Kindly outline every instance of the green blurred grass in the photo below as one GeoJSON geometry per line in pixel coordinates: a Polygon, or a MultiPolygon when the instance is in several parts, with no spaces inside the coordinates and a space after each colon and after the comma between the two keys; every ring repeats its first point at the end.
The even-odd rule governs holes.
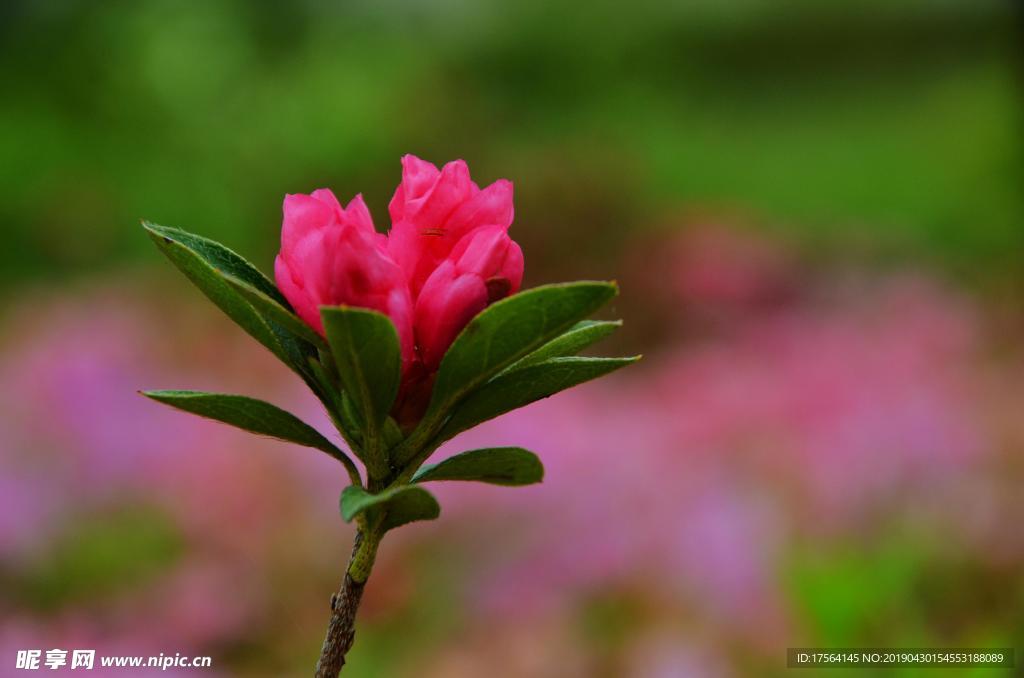
{"type": "MultiPolygon", "coordinates": [[[[351,3],[341,7],[311,4],[144,2],[35,4],[24,1],[6,4],[0,44],[0,219],[8,240],[0,255],[0,276],[7,283],[101,270],[149,252],[136,227],[140,218],[181,226],[227,241],[263,263],[274,253],[282,194],[327,185],[346,196],[363,190],[381,228],[386,227],[386,203],[399,177],[399,154],[413,151],[436,161],[465,156],[482,183],[507,174],[516,181],[520,237],[541,242],[543,230],[585,231],[599,257],[618,250],[600,245],[659,224],[678,212],[742,215],[824,257],[870,256],[932,261],[964,274],[1017,279],[1014,253],[1024,244],[1018,47],[1010,4],[991,2],[819,3],[703,2],[672,10],[661,3],[637,2],[628,14],[612,3],[564,4],[351,3]]],[[[539,256],[540,276],[560,258],[539,256]]]]}

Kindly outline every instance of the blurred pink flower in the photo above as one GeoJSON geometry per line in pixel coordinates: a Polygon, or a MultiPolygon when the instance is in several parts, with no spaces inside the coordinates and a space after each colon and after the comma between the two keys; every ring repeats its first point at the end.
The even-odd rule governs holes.
{"type": "Polygon", "coordinates": [[[685,639],[680,629],[667,629],[643,637],[631,647],[628,657],[628,675],[634,678],[729,678],[736,675],[722,658],[716,655],[716,649],[685,639]]]}
{"type": "Polygon", "coordinates": [[[706,345],[677,348],[637,370],[573,390],[488,423],[455,439],[437,455],[496,444],[522,445],[539,453],[547,469],[544,484],[511,492],[464,486],[437,487],[448,521],[459,515],[481,530],[501,529],[507,538],[501,551],[479,555],[484,564],[471,575],[483,613],[531,615],[610,586],[656,581],[679,600],[700,605],[705,617],[762,634],[767,627],[785,633],[785,601],[779,598],[776,567],[793,530],[858,530],[885,505],[928,496],[950,483],[988,447],[974,404],[975,346],[971,308],[945,290],[914,278],[860,285],[825,306],[803,302],[750,314],[729,333],[706,345]]]}
{"type": "Polygon", "coordinates": [[[695,228],[686,231],[667,246],[666,250],[673,259],[671,286],[679,298],[694,303],[719,306],[732,305],[747,307],[775,296],[788,284],[791,273],[786,255],[779,246],[756,234],[702,223],[695,228]]]}
{"type": "MultiPolygon", "coordinates": [[[[814,284],[815,296],[747,307],[709,341],[670,344],[635,370],[556,396],[467,432],[444,447],[438,457],[476,447],[518,444],[538,452],[547,466],[544,484],[514,490],[466,483],[432,483],[444,509],[441,520],[396,531],[378,558],[395,580],[441,569],[466,568],[449,577],[457,630],[432,636],[466,673],[493,664],[493,628],[530,629],[537,620],[558,620],[536,639],[539,658],[558,632],[580,643],[572,625],[590,600],[628,596],[653,616],[639,616],[616,661],[633,675],[727,675],[743,672],[720,658],[742,644],[778,648],[801,626],[801,611],[783,585],[788,561],[801,538],[835,537],[841,542],[881,533],[883,521],[928,520],[964,557],[1017,570],[1023,553],[1011,527],[1022,514],[1011,463],[992,464],[988,451],[1020,448],[992,441],[994,427],[1009,427],[1020,441],[1019,373],[990,368],[973,304],[932,280],[908,276],[814,284]],[[466,628],[490,629],[472,647],[463,642],[466,628]],[[659,628],[684,635],[676,645],[663,640],[659,628]],[[422,549],[422,541],[437,537],[444,547],[422,549]],[[502,533],[500,544],[480,535],[502,533]]],[[[185,650],[209,655],[257,635],[284,656],[306,641],[289,636],[293,628],[319,628],[324,601],[302,582],[321,577],[324,588],[335,584],[347,529],[332,508],[346,479],[334,461],[313,451],[267,441],[154,406],[134,392],[151,383],[266,394],[335,438],[319,403],[243,337],[217,332],[202,357],[171,354],[146,295],[130,296],[115,284],[105,291],[52,300],[28,299],[5,320],[0,368],[0,504],[0,567],[27,577],[84,518],[118,506],[154,508],[170,522],[183,551],[144,581],[129,582],[102,601],[84,600],[41,611],[14,600],[0,602],[0,649],[67,645],[127,654],[185,650]],[[283,624],[276,613],[284,598],[314,621],[283,624]]],[[[380,618],[401,614],[404,596],[387,576],[367,590],[380,618]]],[[[587,647],[572,647],[584,676],[587,647]]]]}
{"type": "MultiPolygon", "coordinates": [[[[183,543],[182,552],[142,579],[131,579],[103,596],[67,600],[55,610],[23,609],[21,626],[38,627],[33,647],[52,647],[69,639],[80,639],[79,646],[133,654],[198,650],[233,640],[256,623],[275,588],[265,583],[271,545],[287,541],[290,551],[303,544],[295,524],[325,527],[332,523],[321,507],[334,501],[346,480],[334,461],[305,449],[282,451],[279,443],[255,440],[222,425],[155,407],[136,393],[146,383],[208,382],[197,355],[196,375],[181,374],[179,367],[164,365],[165,336],[153,332],[147,304],[125,293],[107,291],[79,295],[70,302],[29,299],[11,312],[0,367],[0,427],[4,432],[0,463],[0,569],[20,580],[47,571],[63,540],[74,539],[79,526],[125,508],[133,512],[143,509],[169,521],[168,531],[183,543]],[[293,490],[305,477],[316,478],[324,491],[293,490]]],[[[217,381],[233,379],[223,356],[239,356],[245,365],[240,381],[251,379],[273,363],[245,346],[219,345],[210,355],[221,363],[217,381]]],[[[0,606],[3,618],[15,616],[18,603],[4,601],[0,606]]],[[[323,541],[314,528],[306,537],[311,545],[323,541]]]]}
{"type": "Polygon", "coordinates": [[[758,312],[785,303],[796,291],[797,271],[790,255],[780,244],[754,231],[736,228],[712,221],[698,221],[667,237],[661,232],[631,249],[627,261],[628,288],[640,289],[649,303],[660,305],[662,325],[687,325],[694,321],[742,319],[745,314],[758,312]]]}

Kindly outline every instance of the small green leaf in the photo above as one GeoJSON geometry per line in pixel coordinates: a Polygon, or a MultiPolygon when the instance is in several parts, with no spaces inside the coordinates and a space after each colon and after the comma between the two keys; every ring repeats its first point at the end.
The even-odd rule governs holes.
{"type": "Polygon", "coordinates": [[[511,364],[560,334],[595,311],[618,293],[615,283],[582,281],[571,283],[542,286],[516,294],[492,305],[476,316],[457,337],[441,362],[427,416],[447,410],[465,395],[511,364]]]}
{"type": "Polygon", "coordinates": [[[381,526],[385,532],[412,522],[438,519],[440,512],[440,505],[432,494],[422,488],[414,488],[422,491],[407,491],[398,495],[388,502],[386,515],[381,526]]]}
{"type": "Polygon", "coordinates": [[[361,513],[371,507],[385,502],[393,496],[387,492],[375,495],[368,492],[360,485],[352,485],[344,488],[340,496],[340,509],[341,515],[345,522],[350,522],[361,513]]]}
{"type": "Polygon", "coordinates": [[[508,486],[520,486],[541,482],[544,474],[544,468],[539,458],[534,453],[519,447],[502,447],[496,448],[478,449],[464,452],[435,464],[422,466],[413,477],[413,482],[422,482],[448,480],[475,481],[508,486]]]}
{"type": "Polygon", "coordinates": [[[604,338],[622,326],[622,321],[593,321],[586,320],[577,323],[567,331],[542,346],[507,368],[508,372],[542,362],[551,358],[559,357],[572,356],[588,346],[604,338]]]}
{"type": "Polygon", "coordinates": [[[342,491],[340,499],[340,508],[343,519],[349,522],[365,511],[369,523],[381,518],[380,528],[386,531],[414,521],[436,519],[440,513],[440,507],[433,495],[420,487],[412,485],[403,485],[389,489],[377,494],[370,494],[359,485],[351,485],[342,491]]]}
{"type": "Polygon", "coordinates": [[[264,318],[274,322],[293,334],[309,343],[319,350],[328,351],[328,345],[318,333],[290,310],[263,292],[244,281],[227,274],[223,274],[224,279],[252,305],[264,318]]]}
{"type": "Polygon", "coordinates": [[[353,462],[339,449],[313,428],[293,415],[269,403],[244,396],[193,391],[163,390],[142,392],[146,397],[182,410],[231,425],[253,433],[270,436],[281,440],[319,449],[354,468],[353,462]]]}
{"type": "Polygon", "coordinates": [[[457,407],[438,435],[437,442],[448,439],[482,422],[574,386],[606,374],[636,361],[640,357],[611,358],[564,357],[550,359],[544,362],[500,375],[471,394],[462,404],[457,407]]]}
{"type": "Polygon", "coordinates": [[[351,396],[368,428],[367,437],[375,437],[385,420],[397,394],[401,373],[401,357],[398,337],[394,324],[387,316],[368,309],[345,307],[322,307],[321,313],[327,337],[345,392],[351,396]]]}
{"type": "Polygon", "coordinates": [[[400,428],[395,419],[389,416],[385,421],[382,431],[383,440],[386,449],[390,449],[401,442],[404,437],[400,428]]]}
{"type": "Polygon", "coordinates": [[[180,229],[160,225],[144,221],[143,226],[155,239],[174,241],[195,254],[217,271],[243,281],[279,303],[286,308],[292,308],[270,279],[244,258],[221,244],[207,238],[190,233],[180,229]]]}

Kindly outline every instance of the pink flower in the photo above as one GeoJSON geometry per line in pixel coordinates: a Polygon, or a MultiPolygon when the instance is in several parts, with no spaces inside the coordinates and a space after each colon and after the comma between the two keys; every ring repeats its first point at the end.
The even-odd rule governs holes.
{"type": "Polygon", "coordinates": [[[309,195],[288,195],[285,200],[281,250],[274,265],[278,285],[299,316],[322,334],[319,306],[344,304],[378,310],[388,315],[397,327],[403,351],[403,384],[393,412],[405,424],[417,422],[429,399],[434,374],[450,344],[470,320],[488,305],[520,290],[524,264],[521,248],[506,234],[513,218],[512,183],[502,179],[481,190],[470,178],[468,167],[462,159],[450,162],[441,169],[410,154],[402,158],[403,177],[389,206],[393,226],[387,236],[377,233],[361,196],[356,196],[344,210],[331,191],[322,188],[309,195]]]}
{"type": "Polygon", "coordinates": [[[500,225],[478,229],[465,235],[446,258],[433,271],[422,287],[415,306],[414,317],[415,335],[420,357],[428,371],[436,369],[448,348],[458,334],[473,317],[491,303],[518,291],[523,276],[524,262],[522,251],[500,225]]]}
{"type": "Polygon", "coordinates": [[[392,227],[388,240],[388,251],[405,273],[413,299],[417,298],[423,286],[434,271],[451,253],[464,236],[480,228],[496,227],[506,232],[513,221],[512,184],[506,180],[499,180],[482,190],[471,180],[466,162],[459,160],[449,162],[441,169],[412,155],[402,157],[403,178],[389,205],[392,227]]]}
{"type": "Polygon", "coordinates": [[[414,358],[412,319],[412,302],[403,272],[388,254],[386,237],[375,231],[370,214],[361,196],[357,195],[344,210],[330,189],[319,189],[308,195],[301,194],[287,195],[283,205],[283,221],[280,252],[275,261],[275,277],[279,288],[301,318],[320,333],[324,332],[319,312],[320,306],[348,305],[372,309],[388,315],[396,326],[402,349],[403,365],[407,367],[414,358]]]}

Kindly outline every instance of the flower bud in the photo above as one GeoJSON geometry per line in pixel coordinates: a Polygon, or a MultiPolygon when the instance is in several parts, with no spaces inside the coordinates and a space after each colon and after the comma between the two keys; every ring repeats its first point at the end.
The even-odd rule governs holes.
{"type": "Polygon", "coordinates": [[[415,305],[414,322],[416,341],[421,359],[428,370],[436,369],[445,353],[458,334],[472,318],[489,304],[518,291],[523,275],[524,261],[520,247],[507,235],[505,226],[493,226],[472,231],[464,236],[445,259],[439,264],[423,285],[415,305]]]}
{"type": "Polygon", "coordinates": [[[403,272],[388,254],[386,237],[374,230],[371,215],[359,194],[343,209],[330,189],[319,189],[310,195],[298,194],[286,196],[283,207],[284,214],[280,252],[275,261],[275,277],[279,288],[301,318],[323,336],[324,331],[319,311],[320,306],[347,305],[375,310],[389,316],[396,327],[401,347],[404,367],[408,367],[414,356],[412,321],[412,302],[403,272]]]}
{"type": "Polygon", "coordinates": [[[411,155],[402,158],[403,178],[389,205],[392,227],[388,237],[388,251],[405,273],[413,300],[417,299],[426,281],[467,234],[481,228],[495,226],[506,232],[513,220],[512,183],[502,179],[481,190],[471,179],[465,162],[461,160],[449,162],[439,171],[435,165],[411,155]]]}

